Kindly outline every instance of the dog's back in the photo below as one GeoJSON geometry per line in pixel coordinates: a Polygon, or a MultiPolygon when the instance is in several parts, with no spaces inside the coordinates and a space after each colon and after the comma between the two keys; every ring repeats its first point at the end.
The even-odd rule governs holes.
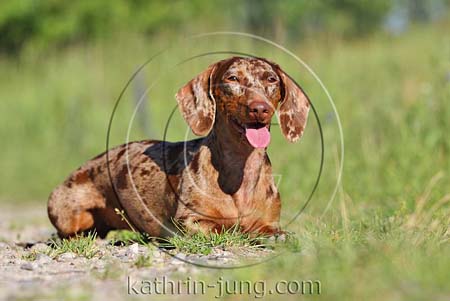
{"type": "MultiPolygon", "coordinates": [[[[48,213],[51,221],[58,230],[59,235],[64,237],[87,230],[95,229],[102,237],[111,229],[128,229],[128,222],[138,229],[156,236],[164,234],[164,226],[170,226],[170,219],[174,216],[177,206],[176,197],[177,183],[185,165],[183,156],[184,142],[173,143],[150,140],[145,140],[124,144],[114,148],[88,161],[74,172],[60,185],[51,193],[48,203],[48,213]],[[126,217],[131,216],[127,222],[123,221],[121,216],[116,213],[115,208],[124,211],[126,217]],[[162,227],[158,220],[165,225],[162,227]]],[[[198,139],[188,143],[189,155],[197,148],[202,139],[198,139]]]]}
{"type": "Polygon", "coordinates": [[[270,130],[272,118],[278,108],[281,131],[288,141],[295,142],[302,136],[306,123],[310,105],[307,96],[279,66],[264,59],[235,57],[212,64],[179,90],[176,97],[181,113],[194,134],[207,137],[186,142],[172,143],[149,140],[129,143],[116,148],[89,161],[74,173],[50,195],[48,211],[50,218],[62,237],[95,228],[102,235],[112,228],[127,228],[127,224],[115,212],[115,208],[122,210],[132,226],[153,236],[164,236],[169,232],[172,219],[178,220],[191,232],[200,231],[207,233],[232,227],[237,223],[246,232],[270,234],[281,233],[279,222],[281,203],[280,196],[273,181],[271,165],[266,152],[271,138],[270,130]]]}

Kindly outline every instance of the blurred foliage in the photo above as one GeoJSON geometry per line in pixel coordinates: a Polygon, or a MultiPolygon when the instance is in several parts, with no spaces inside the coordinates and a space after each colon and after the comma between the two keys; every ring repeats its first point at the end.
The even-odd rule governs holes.
{"type": "Polygon", "coordinates": [[[197,18],[201,13],[213,9],[212,2],[195,0],[187,2],[179,1],[167,1],[155,0],[151,1],[137,0],[130,1],[124,0],[109,1],[105,0],[89,1],[91,0],[70,1],[48,0],[44,1],[25,0],[21,1],[0,2],[0,50],[9,53],[14,53],[31,43],[36,47],[43,46],[58,46],[110,36],[123,31],[148,33],[169,28],[178,29],[181,25],[197,18]]]}
{"type": "Polygon", "coordinates": [[[132,32],[149,34],[164,31],[188,32],[194,28],[203,32],[206,26],[213,24],[231,24],[231,30],[244,29],[250,32],[274,38],[296,37],[321,31],[330,31],[335,34],[346,37],[361,36],[375,30],[390,8],[390,0],[370,1],[347,0],[331,1],[297,1],[293,0],[277,1],[234,0],[230,1],[218,0],[214,1],[200,0],[187,1],[137,0],[117,0],[113,1],[101,0],[92,1],[88,0],[70,1],[46,0],[47,1],[23,0],[0,2],[0,51],[10,54],[15,54],[31,44],[35,49],[60,46],[87,41],[97,38],[104,38],[120,32],[132,32]]]}
{"type": "MultiPolygon", "coordinates": [[[[407,199],[415,195],[428,180],[441,169],[448,170],[450,145],[447,136],[450,112],[446,101],[449,96],[449,61],[448,22],[438,22],[420,27],[413,27],[410,33],[399,36],[378,34],[362,38],[378,26],[392,5],[414,6],[414,11],[425,10],[413,5],[417,1],[400,0],[391,2],[346,0],[328,1],[203,1],[104,1],[22,1],[0,2],[0,49],[12,55],[28,49],[20,58],[0,57],[0,98],[4,109],[0,113],[0,138],[5,142],[0,160],[0,199],[41,199],[72,170],[88,158],[104,151],[106,130],[113,102],[135,67],[184,33],[212,31],[213,25],[218,29],[234,29],[275,37],[312,65],[335,98],[344,123],[348,159],[344,177],[352,195],[361,200],[380,199],[387,203],[399,197],[407,199]],[[316,37],[315,31],[337,35],[328,40],[301,38],[310,35],[316,37]],[[341,38],[360,36],[357,41],[342,42],[341,38]],[[37,50],[55,48],[52,55],[37,50]],[[419,157],[426,153],[434,154],[425,160],[419,157]]],[[[173,96],[179,87],[214,59],[206,58],[195,66],[189,66],[181,72],[172,73],[154,89],[148,109],[152,134],[134,131],[131,139],[160,138],[167,118],[175,103],[173,96]]],[[[145,92],[147,80],[153,80],[173,62],[185,57],[189,49],[198,46],[199,51],[228,49],[243,50],[273,59],[289,72],[296,72],[291,61],[258,44],[243,46],[237,38],[220,44],[208,43],[201,47],[200,42],[179,47],[142,79],[145,92]]],[[[115,122],[110,146],[123,143],[132,109],[138,97],[126,94],[126,102],[115,122]]],[[[280,174],[297,174],[297,149],[279,151],[274,144],[273,159],[280,174]]],[[[285,177],[280,185],[282,191],[288,191],[287,198],[301,199],[313,183],[314,177],[304,178],[300,186],[294,177],[285,177]]],[[[316,103],[318,112],[329,114],[329,108],[319,106],[323,98],[318,87],[306,73],[297,74],[316,103]]],[[[311,127],[300,147],[306,156],[318,156],[315,140],[317,134],[311,127]]],[[[316,159],[302,164],[303,172],[316,172],[316,159]]],[[[183,132],[186,124],[178,117],[173,128],[183,132]]],[[[327,150],[327,163],[336,161],[333,151],[327,150]]],[[[324,173],[333,180],[335,171],[331,168],[324,173]]],[[[447,3],[437,0],[429,0],[425,3],[447,3]]],[[[336,129],[332,122],[324,130],[336,129]]],[[[284,146],[284,140],[280,139],[278,144],[284,146]]]]}
{"type": "MultiPolygon", "coordinates": [[[[400,201],[411,202],[431,178],[441,170],[450,170],[448,129],[450,125],[450,111],[449,100],[450,41],[444,38],[449,28],[448,21],[415,28],[401,37],[379,35],[345,43],[338,41],[329,42],[305,41],[289,45],[289,49],[296,53],[315,70],[333,97],[341,117],[345,141],[345,168],[343,177],[347,193],[358,202],[395,207],[400,201]]],[[[51,190],[71,172],[88,159],[105,150],[106,131],[114,102],[133,70],[175,37],[169,35],[164,39],[147,39],[137,36],[113,38],[86,46],[73,46],[51,55],[24,57],[20,60],[0,58],[0,96],[2,108],[0,112],[0,140],[4,142],[0,159],[0,200],[45,200],[51,190]]],[[[336,123],[325,96],[316,81],[288,58],[260,44],[239,45],[239,39],[232,38],[213,44],[209,39],[173,49],[143,73],[143,91],[155,81],[159,81],[148,96],[148,106],[141,114],[150,124],[151,134],[144,133],[145,126],[134,121],[129,140],[150,139],[162,139],[167,119],[175,104],[174,93],[185,83],[219,56],[207,57],[175,70],[168,70],[171,65],[184,59],[187,54],[224,49],[237,49],[272,59],[298,79],[313,101],[323,123],[325,139],[325,168],[314,202],[319,210],[328,199],[335,183],[336,171],[334,164],[339,157],[333,143],[338,136],[336,123]]],[[[281,178],[280,187],[289,216],[304,199],[314,183],[319,158],[317,126],[311,114],[309,126],[300,144],[288,147],[278,130],[273,131],[273,142],[269,150],[276,174],[290,176],[281,178]],[[310,176],[298,179],[299,170],[310,176]]],[[[112,128],[110,146],[124,143],[134,107],[141,94],[135,95],[133,82],[117,112],[112,128]]],[[[166,139],[172,141],[185,139],[186,125],[177,111],[166,139]]],[[[438,195],[448,192],[449,185],[443,185],[434,193],[438,195]]]]}
{"type": "Polygon", "coordinates": [[[44,50],[115,36],[119,33],[128,34],[132,33],[149,35],[174,33],[181,34],[204,32],[210,29],[245,31],[271,38],[280,42],[293,41],[309,36],[326,35],[345,39],[365,36],[381,28],[381,24],[389,17],[408,24],[410,20],[421,22],[436,19],[448,5],[449,0],[429,0],[425,1],[413,0],[326,0],[322,1],[296,0],[273,1],[267,0],[217,0],[213,1],[203,0],[180,1],[146,0],[94,0],[63,1],[53,0],[0,1],[0,52],[12,55],[17,54],[27,47],[32,47],[33,51],[44,50]]]}
{"type": "MultiPolygon", "coordinates": [[[[284,27],[287,35],[291,37],[326,32],[339,36],[348,37],[363,36],[377,29],[391,6],[391,1],[387,0],[373,1],[365,0],[361,1],[357,0],[341,0],[335,1],[331,0],[321,1],[297,1],[293,0],[283,1],[267,1],[247,0],[249,12],[257,12],[248,14],[249,29],[253,32],[258,32],[262,25],[260,20],[267,20],[265,26],[269,29],[277,31],[284,27]]],[[[274,32],[275,35],[280,33],[274,32]]]]}

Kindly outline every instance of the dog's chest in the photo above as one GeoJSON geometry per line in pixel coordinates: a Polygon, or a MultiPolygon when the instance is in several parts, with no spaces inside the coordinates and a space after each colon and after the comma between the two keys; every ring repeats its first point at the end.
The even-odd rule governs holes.
{"type": "Polygon", "coordinates": [[[182,178],[182,182],[180,186],[180,197],[187,210],[190,210],[192,214],[200,215],[209,219],[222,219],[225,224],[233,224],[243,217],[249,217],[253,215],[255,219],[269,209],[272,200],[277,193],[276,188],[273,182],[270,165],[263,155],[255,154],[255,158],[250,157],[246,160],[245,165],[239,168],[237,163],[235,167],[233,162],[229,162],[229,169],[223,170],[217,169],[211,161],[211,154],[208,149],[203,149],[194,157],[191,163],[184,172],[182,178]]]}

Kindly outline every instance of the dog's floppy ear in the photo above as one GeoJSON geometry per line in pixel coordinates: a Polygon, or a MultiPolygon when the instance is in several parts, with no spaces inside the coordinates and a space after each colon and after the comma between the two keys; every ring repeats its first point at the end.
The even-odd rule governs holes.
{"type": "Polygon", "coordinates": [[[276,65],[276,70],[280,78],[281,92],[282,97],[279,109],[279,116],[281,131],[288,141],[295,142],[301,137],[306,126],[308,114],[310,107],[310,102],[304,91],[278,66],[276,65]]]}
{"type": "Polygon", "coordinates": [[[214,123],[216,108],[215,101],[211,92],[211,82],[217,64],[211,65],[204,71],[198,75],[179,90],[175,96],[177,100],[179,108],[181,111],[182,115],[190,127],[193,133],[200,136],[206,135],[212,128],[214,123]]]}

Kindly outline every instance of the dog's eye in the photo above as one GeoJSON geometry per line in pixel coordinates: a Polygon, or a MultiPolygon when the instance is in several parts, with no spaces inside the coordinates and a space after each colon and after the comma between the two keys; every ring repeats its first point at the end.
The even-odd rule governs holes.
{"type": "Polygon", "coordinates": [[[277,78],[274,76],[269,76],[267,79],[268,82],[273,83],[277,82],[277,78]]]}
{"type": "Polygon", "coordinates": [[[238,82],[239,81],[237,76],[232,75],[232,76],[227,77],[227,80],[235,82],[238,82]]]}

